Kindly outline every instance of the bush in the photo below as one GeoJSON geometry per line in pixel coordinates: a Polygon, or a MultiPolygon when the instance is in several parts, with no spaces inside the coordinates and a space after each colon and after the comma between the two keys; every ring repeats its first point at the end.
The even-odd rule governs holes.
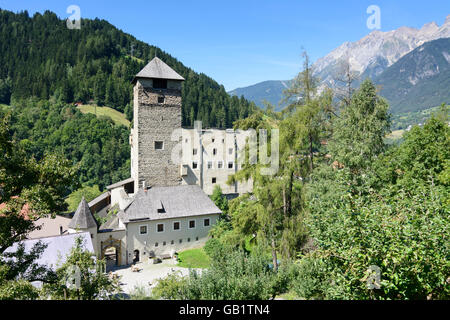
{"type": "Polygon", "coordinates": [[[214,238],[210,238],[205,244],[204,248],[203,248],[206,254],[211,258],[213,258],[213,256],[223,250],[223,246],[221,242],[218,240],[214,238]]]}
{"type": "Polygon", "coordinates": [[[280,293],[282,289],[286,288],[288,281],[287,273],[277,274],[267,269],[268,261],[263,254],[248,255],[241,250],[234,250],[224,251],[220,254],[215,255],[216,259],[212,261],[210,268],[199,273],[195,271],[191,271],[189,276],[184,277],[175,273],[170,275],[164,279],[159,281],[153,292],[156,298],[169,299],[194,300],[264,300],[274,297],[280,293]]]}

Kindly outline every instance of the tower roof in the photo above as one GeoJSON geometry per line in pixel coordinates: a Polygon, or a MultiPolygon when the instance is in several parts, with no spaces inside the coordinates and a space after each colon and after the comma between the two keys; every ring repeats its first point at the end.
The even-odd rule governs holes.
{"type": "Polygon", "coordinates": [[[133,80],[133,84],[137,78],[152,78],[183,81],[186,80],[176,72],[159,58],[156,57],[148,63],[135,77],[133,80]]]}
{"type": "Polygon", "coordinates": [[[69,228],[74,229],[87,229],[95,227],[97,227],[97,224],[84,197],[83,197],[75,213],[68,226],[69,228]]]}

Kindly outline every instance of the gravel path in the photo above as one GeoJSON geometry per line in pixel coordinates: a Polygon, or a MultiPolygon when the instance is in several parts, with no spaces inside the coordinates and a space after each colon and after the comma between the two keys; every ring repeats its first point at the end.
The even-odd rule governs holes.
{"type": "Polygon", "coordinates": [[[147,289],[151,289],[156,283],[157,279],[165,278],[169,274],[175,271],[180,271],[182,275],[189,275],[189,269],[185,268],[177,267],[175,259],[164,259],[160,264],[153,264],[146,262],[137,263],[135,266],[142,270],[138,272],[131,272],[131,266],[121,267],[117,267],[112,270],[112,273],[120,276],[121,291],[126,294],[129,294],[137,286],[147,289]]]}

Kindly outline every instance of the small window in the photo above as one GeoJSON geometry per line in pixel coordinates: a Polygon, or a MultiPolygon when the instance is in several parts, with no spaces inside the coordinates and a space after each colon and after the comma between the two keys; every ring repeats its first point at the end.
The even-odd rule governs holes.
{"type": "Polygon", "coordinates": [[[163,232],[164,230],[164,224],[157,224],[157,232],[163,232]]]}
{"type": "Polygon", "coordinates": [[[173,230],[180,230],[180,222],[174,222],[173,225],[173,230]]]}
{"type": "Polygon", "coordinates": [[[192,168],[195,169],[197,169],[197,165],[198,166],[197,162],[193,162],[192,164],[192,168]]]}
{"type": "Polygon", "coordinates": [[[174,243],[174,240],[171,240],[171,245],[175,244],[174,243]]]}
{"type": "Polygon", "coordinates": [[[196,241],[198,241],[198,239],[200,238],[196,237],[196,241]]]}
{"type": "Polygon", "coordinates": [[[163,150],[163,141],[155,141],[155,150],[163,150]]]}
{"type": "Polygon", "coordinates": [[[156,242],[155,245],[155,247],[158,247],[158,242],[156,242]]]}
{"type": "Polygon", "coordinates": [[[216,142],[215,141],[215,138],[212,138],[212,143],[216,142]]]}
{"type": "Polygon", "coordinates": [[[217,150],[215,147],[213,150],[213,155],[216,155],[217,154],[217,150]]]}
{"type": "Polygon", "coordinates": [[[167,89],[167,79],[153,79],[153,88],[158,89],[167,89]]]}
{"type": "Polygon", "coordinates": [[[212,161],[208,161],[207,166],[208,169],[212,169],[213,165],[212,161]]]}
{"type": "Polygon", "coordinates": [[[222,143],[226,142],[225,141],[225,139],[222,139],[222,143]]]}
{"type": "Polygon", "coordinates": [[[185,143],[189,142],[188,141],[187,137],[185,140],[185,143]]]}
{"type": "Polygon", "coordinates": [[[195,228],[195,220],[190,220],[189,223],[189,228],[191,229],[195,228]]]}
{"type": "Polygon", "coordinates": [[[179,243],[181,244],[182,243],[182,239],[179,239],[179,243]]]}
{"type": "Polygon", "coordinates": [[[140,234],[142,235],[147,234],[147,226],[140,226],[140,234]]]}
{"type": "Polygon", "coordinates": [[[197,155],[197,150],[195,147],[193,150],[193,155],[197,155]]]}
{"type": "Polygon", "coordinates": [[[159,104],[163,104],[165,101],[165,97],[161,95],[162,96],[158,96],[158,102],[159,104]]]}
{"type": "Polygon", "coordinates": [[[216,177],[213,177],[212,180],[212,184],[215,184],[217,180],[216,181],[216,177]]]}
{"type": "Polygon", "coordinates": [[[166,244],[166,241],[163,241],[163,246],[167,245],[166,244]]]}
{"type": "Polygon", "coordinates": [[[218,169],[219,169],[223,168],[223,162],[222,161],[218,161],[218,162],[217,166],[218,164],[218,169]]]}
{"type": "Polygon", "coordinates": [[[228,162],[228,169],[233,169],[233,162],[228,162]]]}
{"type": "Polygon", "coordinates": [[[190,238],[188,238],[187,241],[190,242],[190,238]]]}
{"type": "Polygon", "coordinates": [[[206,227],[210,225],[210,219],[204,219],[204,226],[206,227]]]}

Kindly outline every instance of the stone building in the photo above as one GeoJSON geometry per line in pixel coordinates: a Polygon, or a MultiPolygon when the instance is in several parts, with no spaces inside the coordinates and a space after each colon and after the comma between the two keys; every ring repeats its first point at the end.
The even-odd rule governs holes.
{"type": "Polygon", "coordinates": [[[208,194],[212,194],[215,185],[219,185],[225,194],[233,196],[252,191],[252,180],[230,186],[226,184],[229,175],[234,174],[238,169],[238,152],[243,151],[247,138],[251,132],[231,129],[204,129],[199,126],[195,128],[182,128],[181,110],[182,106],[181,93],[183,78],[156,56],[147,66],[137,74],[133,80],[134,85],[134,125],[130,133],[131,155],[131,176],[134,181],[134,189],[162,186],[186,184],[190,185],[196,184],[208,194]]]}
{"type": "Polygon", "coordinates": [[[83,232],[90,232],[95,252],[101,258],[105,257],[117,265],[124,265],[139,261],[145,261],[154,256],[167,257],[179,250],[202,245],[207,239],[210,228],[218,219],[221,212],[209,197],[216,185],[221,186],[223,193],[231,197],[252,191],[252,181],[227,185],[228,177],[239,170],[239,153],[245,149],[246,139],[250,136],[250,132],[230,129],[203,129],[197,121],[195,128],[182,128],[181,110],[182,104],[182,83],[184,79],[160,59],[156,57],[134,77],[134,120],[130,135],[131,153],[131,177],[107,187],[108,191],[88,203],[83,198],[69,225],[68,233],[83,232]],[[106,222],[99,227],[92,213],[108,218],[106,222]]]}
{"type": "Polygon", "coordinates": [[[146,261],[154,257],[170,257],[179,250],[202,246],[207,239],[209,230],[216,222],[221,212],[209,197],[196,185],[180,185],[176,186],[154,187],[147,189],[140,189],[123,209],[118,210],[117,214],[113,214],[107,222],[98,226],[87,202],[82,199],[69,225],[69,234],[83,232],[88,232],[91,237],[94,253],[101,258],[106,258],[108,265],[126,265],[136,262],[146,261]]]}

